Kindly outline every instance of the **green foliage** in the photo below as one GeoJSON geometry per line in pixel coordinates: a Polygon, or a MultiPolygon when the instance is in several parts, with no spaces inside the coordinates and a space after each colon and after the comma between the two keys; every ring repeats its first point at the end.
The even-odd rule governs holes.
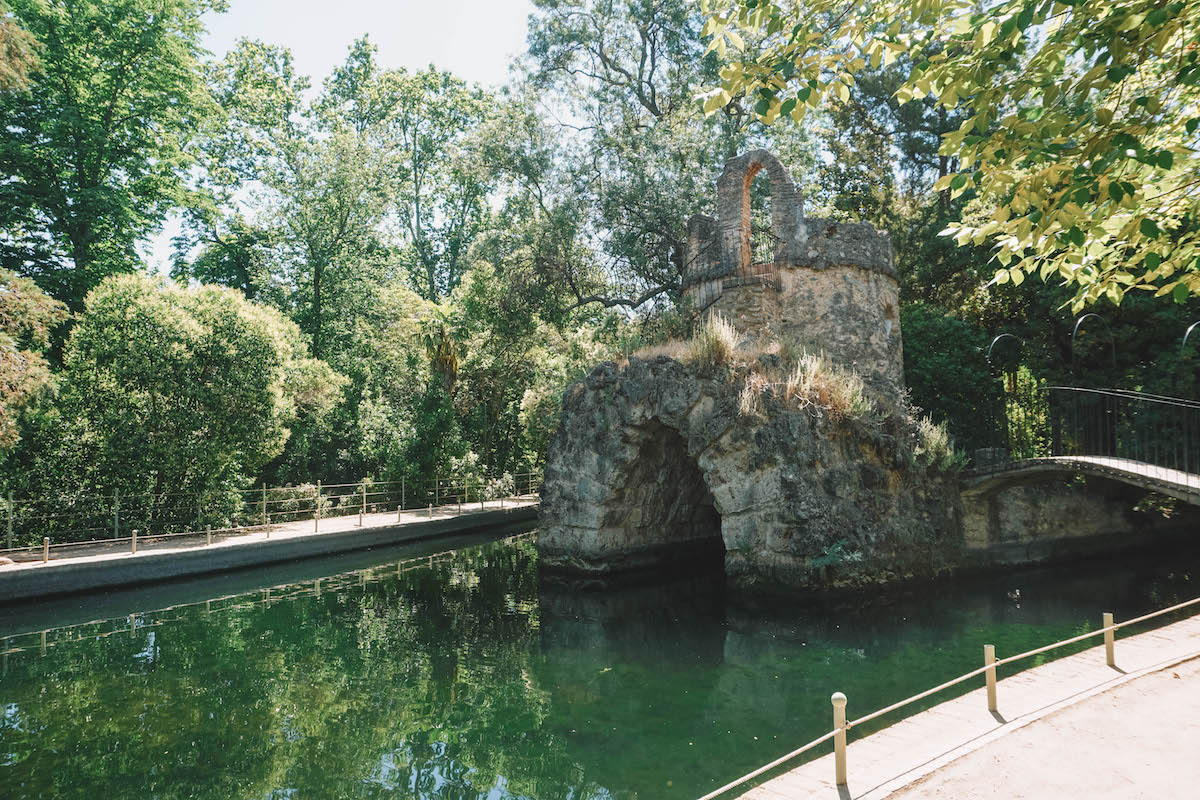
{"type": "Polygon", "coordinates": [[[741,0],[705,3],[712,49],[724,56],[730,48],[741,53],[721,73],[721,87],[707,94],[703,107],[712,114],[737,99],[754,100],[756,117],[769,125],[784,114],[798,120],[829,97],[847,103],[858,76],[906,56],[912,67],[894,95],[900,103],[931,97],[932,105],[961,117],[957,129],[944,133],[940,153],[957,160],[957,172],[942,175],[935,187],[954,196],[976,191],[975,215],[945,230],[961,244],[992,244],[1000,267],[993,281],[1019,285],[1027,276],[1056,277],[1074,286],[1073,311],[1104,297],[1117,304],[1135,288],[1182,300],[1200,291],[1200,236],[1194,223],[1200,201],[1193,190],[1200,168],[1191,156],[1199,120],[1194,111],[1200,95],[1200,57],[1195,53],[1200,4],[1091,0],[1037,4],[1010,0],[985,7],[955,0],[846,6],[826,0],[803,4],[741,0]],[[758,51],[745,50],[747,37],[757,43],[758,51]]]}
{"type": "Polygon", "coordinates": [[[11,0],[10,6],[20,24],[40,42],[40,68],[24,92],[0,92],[0,119],[5,120],[0,142],[0,222],[0,265],[36,279],[51,295],[78,311],[87,292],[108,274],[133,271],[138,266],[137,244],[160,225],[167,211],[183,199],[183,177],[189,164],[182,145],[211,108],[198,68],[203,12],[224,5],[220,0],[121,0],[115,3],[92,0],[11,0]]]}
{"type": "Polygon", "coordinates": [[[12,15],[8,3],[0,0],[0,92],[26,89],[31,74],[37,69],[39,63],[37,55],[38,43],[29,33],[20,26],[12,15]]]}
{"type": "MultiPolygon", "coordinates": [[[[985,359],[990,338],[976,325],[945,315],[933,307],[920,302],[901,308],[901,325],[904,337],[905,376],[913,403],[930,415],[934,423],[945,425],[953,438],[967,450],[996,445],[994,429],[999,402],[1000,384],[985,359]]],[[[996,351],[996,357],[1009,354],[1001,348],[996,351]]]]}
{"type": "Polygon", "coordinates": [[[52,330],[67,318],[65,307],[41,291],[31,280],[20,277],[9,271],[0,269],[0,454],[13,447],[19,438],[19,417],[26,407],[54,386],[54,380],[43,353],[49,342],[52,330]]]}
{"type": "Polygon", "coordinates": [[[26,491],[40,488],[116,487],[127,493],[212,492],[241,487],[281,451],[298,414],[323,414],[337,402],[343,379],[322,363],[308,359],[297,327],[277,312],[248,302],[235,291],[213,287],[178,288],[144,276],[113,276],[92,291],[67,344],[60,402],[49,430],[57,433],[35,443],[32,469],[18,476],[26,491]]]}

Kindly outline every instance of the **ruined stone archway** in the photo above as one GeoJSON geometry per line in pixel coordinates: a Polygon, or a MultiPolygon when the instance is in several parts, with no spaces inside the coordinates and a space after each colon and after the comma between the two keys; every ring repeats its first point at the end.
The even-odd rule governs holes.
{"type": "Polygon", "coordinates": [[[852,584],[882,573],[905,575],[931,568],[926,556],[957,547],[957,483],[910,468],[884,439],[854,427],[831,424],[806,411],[769,403],[765,419],[740,414],[738,385],[726,371],[701,371],[664,355],[652,359],[602,364],[564,394],[562,421],[547,454],[537,547],[545,570],[583,577],[660,568],[723,554],[724,573],[730,585],[747,588],[852,584]],[[915,537],[931,546],[913,547],[909,540],[915,537]]]}
{"type": "Polygon", "coordinates": [[[697,462],[687,451],[687,444],[680,433],[653,417],[639,432],[641,440],[637,455],[625,471],[621,488],[614,493],[613,503],[607,511],[608,523],[623,527],[631,537],[631,543],[643,552],[642,556],[657,563],[702,561],[713,558],[722,559],[724,554],[720,517],[714,499],[697,462]]]}
{"type": "Polygon", "coordinates": [[[682,365],[666,360],[657,362],[658,370],[648,370],[644,362],[635,362],[621,392],[610,396],[606,391],[621,374],[616,364],[604,364],[587,379],[588,391],[582,384],[570,390],[564,401],[569,409],[589,420],[586,425],[561,427],[548,460],[542,500],[543,524],[538,537],[545,567],[579,573],[611,573],[653,568],[667,568],[696,562],[723,563],[725,552],[722,504],[731,501],[720,478],[705,466],[709,444],[729,426],[711,415],[713,399],[701,391],[701,382],[683,379],[682,365]],[[678,379],[664,380],[668,373],[678,379]]]}
{"type": "Polygon", "coordinates": [[[557,564],[577,572],[621,572],[652,568],[670,568],[693,564],[722,564],[725,551],[718,507],[696,457],[689,453],[684,434],[656,417],[649,417],[639,425],[626,427],[592,449],[587,460],[556,465],[555,473],[572,476],[569,485],[554,505],[575,524],[546,529],[539,543],[551,567],[556,566],[555,551],[571,552],[569,563],[557,564]]]}

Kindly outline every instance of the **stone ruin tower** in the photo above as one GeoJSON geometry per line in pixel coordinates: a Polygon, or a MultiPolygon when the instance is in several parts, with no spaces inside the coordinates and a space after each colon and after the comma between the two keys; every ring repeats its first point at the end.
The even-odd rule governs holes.
{"type": "Polygon", "coordinates": [[[689,219],[686,257],[685,297],[701,318],[720,313],[742,333],[793,342],[811,352],[821,352],[841,366],[854,370],[882,398],[898,401],[904,386],[901,336],[898,312],[898,290],[890,236],[869,225],[804,217],[802,199],[787,169],[769,151],[758,149],[728,160],[717,182],[717,219],[698,214],[689,219]],[[752,230],[750,188],[758,171],[765,169],[770,180],[770,231],[752,230]]]}

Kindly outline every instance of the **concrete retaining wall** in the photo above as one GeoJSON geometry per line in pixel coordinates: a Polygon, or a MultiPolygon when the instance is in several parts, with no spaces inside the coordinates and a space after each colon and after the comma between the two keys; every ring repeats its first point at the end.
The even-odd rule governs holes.
{"type": "Polygon", "coordinates": [[[134,556],[98,559],[72,559],[33,566],[0,570],[0,603],[146,583],[379,547],[405,542],[522,524],[532,525],[537,518],[538,506],[533,505],[520,508],[479,512],[444,519],[273,540],[268,539],[228,546],[219,545],[186,550],[150,551],[134,556]]]}

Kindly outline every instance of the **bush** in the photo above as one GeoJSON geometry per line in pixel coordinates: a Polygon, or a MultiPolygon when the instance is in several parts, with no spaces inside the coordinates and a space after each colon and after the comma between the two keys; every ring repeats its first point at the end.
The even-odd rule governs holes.
{"type": "Polygon", "coordinates": [[[930,417],[924,416],[917,422],[917,442],[913,452],[914,459],[921,465],[947,471],[961,469],[966,463],[967,457],[955,448],[946,422],[934,423],[930,417]]]}

